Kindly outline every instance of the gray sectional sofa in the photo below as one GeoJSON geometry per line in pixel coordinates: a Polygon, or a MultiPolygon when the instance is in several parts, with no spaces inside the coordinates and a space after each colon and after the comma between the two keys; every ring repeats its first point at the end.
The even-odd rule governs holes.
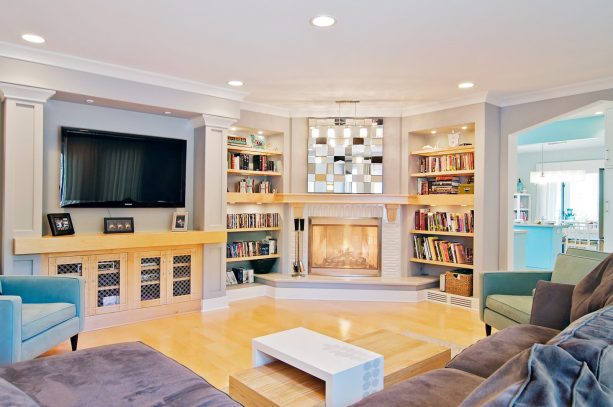
{"type": "Polygon", "coordinates": [[[353,406],[400,407],[497,406],[613,406],[613,255],[610,255],[574,287],[542,281],[537,285],[531,320],[542,321],[545,326],[526,324],[512,326],[482,340],[466,349],[449,362],[446,367],[425,373],[363,399],[353,406]],[[563,314],[547,315],[548,310],[563,314]],[[558,325],[572,320],[567,327],[558,325]],[[547,306],[547,302],[555,303],[552,307],[547,306]]]}

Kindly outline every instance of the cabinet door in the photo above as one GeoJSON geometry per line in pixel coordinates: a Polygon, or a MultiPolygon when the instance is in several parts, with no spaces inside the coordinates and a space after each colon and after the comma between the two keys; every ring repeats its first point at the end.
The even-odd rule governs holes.
{"type": "Polygon", "coordinates": [[[134,295],[136,299],[136,307],[156,306],[166,303],[167,293],[166,265],[167,261],[166,256],[160,251],[142,252],[135,254],[134,263],[134,271],[136,275],[132,282],[136,288],[134,295]]]}
{"type": "Polygon", "coordinates": [[[108,255],[99,255],[90,257],[90,273],[92,280],[92,284],[91,307],[94,314],[100,314],[125,310],[128,306],[127,299],[127,283],[126,274],[127,254],[110,254],[108,255]]]}
{"type": "Polygon", "coordinates": [[[168,302],[173,303],[190,300],[194,299],[199,291],[197,285],[199,280],[196,276],[200,275],[196,272],[196,253],[195,249],[190,249],[186,250],[173,250],[168,257],[168,275],[167,280],[169,284],[167,292],[168,294],[168,302]]]}
{"type": "Polygon", "coordinates": [[[50,257],[48,260],[48,271],[50,275],[67,276],[79,276],[85,278],[85,315],[87,316],[91,314],[90,299],[90,285],[88,270],[88,256],[73,256],[69,257],[63,256],[65,257],[50,257]]]}

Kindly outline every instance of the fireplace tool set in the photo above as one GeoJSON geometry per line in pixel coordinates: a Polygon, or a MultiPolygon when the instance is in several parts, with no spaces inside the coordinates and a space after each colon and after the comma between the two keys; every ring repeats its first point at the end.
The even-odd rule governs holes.
{"type": "Polygon", "coordinates": [[[302,260],[302,237],[304,230],[304,218],[294,218],[295,244],[295,259],[293,263],[293,272],[292,277],[306,277],[302,260]]]}

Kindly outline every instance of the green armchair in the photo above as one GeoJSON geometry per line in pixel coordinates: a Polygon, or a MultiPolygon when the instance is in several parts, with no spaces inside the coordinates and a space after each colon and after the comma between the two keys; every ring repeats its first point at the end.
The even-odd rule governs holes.
{"type": "Polygon", "coordinates": [[[43,276],[0,276],[0,366],[34,358],[62,342],[70,338],[72,349],[76,350],[79,332],[83,330],[85,310],[85,282],[81,277],[43,276]]]}
{"type": "Polygon", "coordinates": [[[482,284],[482,292],[480,304],[480,316],[485,325],[486,335],[490,335],[492,327],[500,330],[516,324],[530,324],[534,291],[539,281],[549,281],[553,283],[574,286],[608,256],[609,254],[577,249],[570,250],[566,254],[558,255],[553,271],[539,271],[485,272],[481,274],[482,284]]]}

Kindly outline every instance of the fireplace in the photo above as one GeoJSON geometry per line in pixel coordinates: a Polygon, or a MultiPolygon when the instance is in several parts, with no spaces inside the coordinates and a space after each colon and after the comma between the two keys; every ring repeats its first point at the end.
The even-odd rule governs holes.
{"type": "Polygon", "coordinates": [[[309,222],[309,270],[311,274],[337,276],[379,276],[381,268],[380,249],[381,238],[380,233],[380,218],[356,218],[352,219],[325,217],[310,217],[309,222]]]}

